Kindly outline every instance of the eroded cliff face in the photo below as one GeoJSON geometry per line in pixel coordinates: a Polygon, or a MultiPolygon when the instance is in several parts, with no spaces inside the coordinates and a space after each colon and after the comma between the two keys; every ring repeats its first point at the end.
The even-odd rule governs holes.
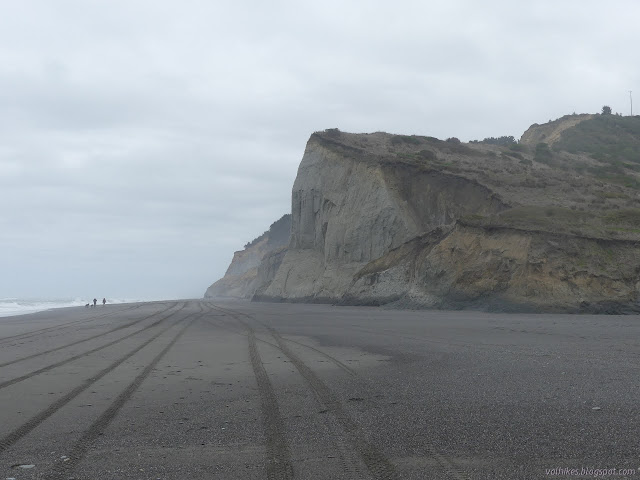
{"type": "Polygon", "coordinates": [[[385,303],[407,308],[469,308],[499,311],[549,311],[611,313],[629,313],[638,311],[638,274],[640,267],[638,260],[638,248],[633,241],[616,241],[554,234],[540,231],[526,231],[506,227],[492,228],[472,226],[459,222],[449,231],[441,231],[415,240],[371,263],[356,274],[354,281],[340,303],[379,305],[385,303]]]}
{"type": "Polygon", "coordinates": [[[525,131],[520,140],[521,145],[534,146],[540,143],[546,143],[552,145],[560,140],[563,132],[572,128],[583,121],[590,120],[596,116],[592,114],[583,114],[577,115],[568,115],[556,120],[543,125],[535,124],[525,131]]]}
{"type": "Polygon", "coordinates": [[[288,245],[291,223],[291,215],[287,214],[271,225],[268,231],[245,246],[243,250],[235,252],[232,260],[223,278],[212,284],[205,293],[205,298],[252,298],[258,288],[266,282],[270,281],[270,277],[261,272],[260,268],[265,258],[270,256],[274,252],[280,252],[288,245]]]}
{"type": "MultiPolygon", "coordinates": [[[[366,149],[345,149],[328,138],[315,134],[308,143],[292,192],[292,228],[290,245],[274,278],[260,295],[260,299],[281,299],[303,301],[339,301],[349,289],[357,272],[367,264],[424,232],[453,222],[462,215],[497,213],[509,207],[488,188],[473,180],[409,162],[396,161],[383,154],[377,155],[366,149]]],[[[384,134],[372,134],[374,142],[390,141],[391,136],[384,134]]]]}
{"type": "Polygon", "coordinates": [[[613,177],[608,176],[610,159],[560,151],[541,152],[535,147],[541,139],[552,141],[593,116],[573,116],[547,126],[533,126],[515,148],[483,144],[463,144],[454,139],[443,141],[428,137],[403,136],[384,134],[348,134],[334,130],[316,133],[309,139],[292,191],[291,231],[287,246],[238,253],[227,276],[211,288],[241,296],[270,301],[330,302],[339,304],[384,305],[401,308],[467,308],[509,311],[550,311],[623,313],[640,311],[640,175],[632,166],[613,177]]]}

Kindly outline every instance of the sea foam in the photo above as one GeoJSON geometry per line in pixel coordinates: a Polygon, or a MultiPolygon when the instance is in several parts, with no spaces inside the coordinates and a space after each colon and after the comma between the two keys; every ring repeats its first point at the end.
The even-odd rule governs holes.
{"type": "MultiPolygon", "coordinates": [[[[68,298],[52,299],[32,299],[10,298],[0,298],[0,317],[26,314],[58,308],[79,306],[83,306],[91,300],[83,300],[79,298],[73,299],[68,298]]],[[[136,302],[142,300],[134,300],[112,299],[107,298],[107,304],[136,302]]],[[[102,299],[98,299],[100,304],[102,299]]]]}

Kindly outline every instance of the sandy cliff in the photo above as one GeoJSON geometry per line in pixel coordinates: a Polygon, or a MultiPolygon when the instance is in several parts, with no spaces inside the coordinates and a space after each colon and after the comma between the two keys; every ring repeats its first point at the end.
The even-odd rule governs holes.
{"type": "MultiPolygon", "coordinates": [[[[508,147],[422,137],[384,134],[349,134],[333,130],[314,133],[307,144],[292,191],[291,235],[288,244],[250,258],[261,258],[258,266],[253,260],[244,262],[256,269],[248,283],[237,277],[226,291],[260,300],[325,302],[405,307],[478,308],[497,310],[625,312],[638,311],[640,279],[640,181],[635,164],[617,168],[615,178],[609,174],[613,160],[600,152],[593,157],[580,152],[582,138],[573,131],[571,152],[541,149],[542,140],[550,139],[562,145],[565,133],[586,122],[602,121],[594,115],[566,116],[553,125],[532,126],[523,137],[528,141],[508,147]]],[[[599,124],[588,124],[590,139],[599,124]]]]}
{"type": "Polygon", "coordinates": [[[585,120],[590,120],[596,116],[592,114],[581,114],[579,115],[567,115],[559,119],[555,120],[543,125],[534,124],[521,136],[520,143],[530,146],[534,146],[542,142],[552,145],[561,139],[563,132],[574,127],[585,120]]]}
{"type": "MultiPolygon", "coordinates": [[[[292,195],[292,225],[290,245],[274,278],[262,294],[262,298],[285,298],[289,300],[337,301],[348,291],[356,273],[367,264],[422,233],[440,225],[449,224],[461,215],[496,213],[508,207],[486,187],[475,181],[438,170],[430,166],[412,162],[404,162],[388,156],[393,136],[381,133],[358,137],[339,134],[347,140],[342,142],[330,135],[317,133],[309,141],[294,184],[292,195]],[[366,141],[361,147],[353,147],[350,143],[359,139],[366,141]]],[[[433,153],[422,153],[426,157],[433,153]]]]}
{"type": "Polygon", "coordinates": [[[291,224],[291,214],[286,214],[271,225],[269,229],[260,236],[247,244],[243,250],[236,251],[224,277],[212,284],[205,293],[205,298],[252,298],[259,286],[270,280],[262,274],[257,282],[262,261],[274,252],[282,250],[288,244],[291,224]]]}

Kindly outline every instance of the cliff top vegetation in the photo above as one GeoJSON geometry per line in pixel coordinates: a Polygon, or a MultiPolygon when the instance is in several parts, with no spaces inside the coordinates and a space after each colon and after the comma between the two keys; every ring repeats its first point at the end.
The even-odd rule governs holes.
{"type": "Polygon", "coordinates": [[[485,186],[512,209],[492,218],[466,220],[479,225],[501,225],[515,228],[536,229],[559,233],[603,238],[640,240],[640,117],[605,114],[568,115],[541,125],[533,124],[518,141],[509,135],[465,143],[454,137],[443,140],[428,136],[412,135],[394,135],[382,132],[366,134],[352,134],[333,129],[312,134],[310,145],[318,144],[346,158],[400,168],[438,171],[445,174],[467,178],[485,186]]]}
{"type": "Polygon", "coordinates": [[[244,245],[244,249],[250,248],[266,238],[269,245],[279,245],[286,244],[290,235],[291,221],[291,214],[286,214],[270,225],[269,229],[262,234],[251,241],[244,245]]]}

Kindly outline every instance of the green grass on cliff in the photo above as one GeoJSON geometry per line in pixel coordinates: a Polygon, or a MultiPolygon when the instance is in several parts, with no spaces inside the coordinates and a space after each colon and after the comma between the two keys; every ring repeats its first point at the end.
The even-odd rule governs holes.
{"type": "Polygon", "coordinates": [[[483,227],[500,226],[530,230],[541,230],[553,232],[569,231],[570,228],[577,228],[588,223],[592,215],[586,212],[579,211],[561,207],[523,206],[510,209],[497,215],[486,216],[472,215],[462,218],[463,222],[483,227]]]}
{"type": "Polygon", "coordinates": [[[563,131],[559,139],[550,146],[545,143],[538,143],[535,147],[533,160],[552,168],[569,172],[574,171],[581,175],[588,175],[609,184],[618,185],[640,191],[640,126],[640,116],[622,116],[610,115],[597,115],[590,119],[581,122],[563,131]],[[562,152],[589,157],[597,162],[565,157],[562,152]]]}
{"type": "Polygon", "coordinates": [[[485,216],[475,215],[469,215],[459,219],[463,224],[485,228],[512,228],[531,231],[540,231],[558,234],[579,236],[595,238],[622,239],[640,239],[640,209],[635,208],[606,212],[581,211],[563,207],[541,206],[523,206],[507,210],[496,215],[485,216]]]}
{"type": "Polygon", "coordinates": [[[627,228],[631,230],[636,230],[640,231],[640,209],[636,208],[630,208],[617,211],[606,214],[603,219],[606,224],[609,225],[621,228],[627,228]]]}
{"type": "Polygon", "coordinates": [[[598,115],[591,119],[581,122],[574,127],[562,132],[560,140],[552,145],[555,151],[563,150],[573,153],[586,153],[598,160],[612,164],[623,164],[627,162],[631,164],[640,164],[640,116],[598,115]]]}

